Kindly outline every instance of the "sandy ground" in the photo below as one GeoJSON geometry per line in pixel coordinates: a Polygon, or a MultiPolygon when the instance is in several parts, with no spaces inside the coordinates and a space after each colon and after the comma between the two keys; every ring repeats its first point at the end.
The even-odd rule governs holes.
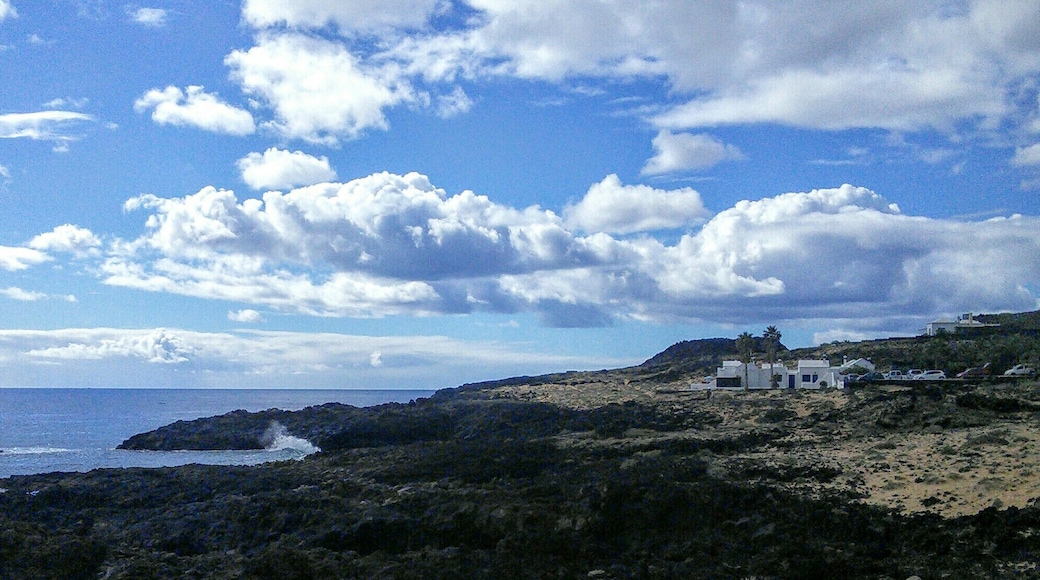
{"type": "MultiPolygon", "coordinates": [[[[856,425],[835,423],[829,432],[797,427],[776,444],[747,452],[715,457],[716,469],[735,471],[748,461],[793,471],[826,468],[840,469],[841,475],[823,483],[807,478],[781,484],[795,492],[813,495],[824,489],[854,491],[864,502],[891,507],[905,513],[930,512],[949,517],[973,514],[989,507],[1023,507],[1040,497],[1040,413],[1014,413],[1001,420],[979,427],[890,433],[860,429],[856,425]]],[[[663,407],[675,412],[710,412],[722,419],[718,424],[700,428],[688,435],[698,437],[727,436],[763,427],[762,412],[777,408],[803,419],[832,411],[850,403],[850,391],[691,391],[687,382],[668,384],[603,380],[578,380],[562,384],[507,386],[493,390],[492,396],[553,403],[579,409],[631,401],[663,407]]],[[[804,425],[808,422],[793,420],[784,425],[804,425]]],[[[639,432],[638,437],[654,437],[653,433],[639,432]]],[[[657,436],[672,437],[684,435],[675,432],[657,436]]]]}

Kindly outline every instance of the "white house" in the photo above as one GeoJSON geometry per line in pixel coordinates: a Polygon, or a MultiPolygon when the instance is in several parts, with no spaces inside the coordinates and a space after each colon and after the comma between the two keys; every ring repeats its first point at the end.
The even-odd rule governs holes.
{"type": "Polygon", "coordinates": [[[956,320],[939,319],[928,323],[925,328],[925,333],[929,336],[934,336],[942,331],[953,334],[953,333],[1001,326],[998,324],[991,324],[979,322],[974,319],[973,313],[968,313],[961,316],[956,320]]]}
{"type": "Polygon", "coordinates": [[[838,368],[840,373],[843,375],[847,374],[851,369],[858,368],[864,369],[868,372],[874,372],[876,369],[875,365],[870,360],[862,358],[858,358],[852,361],[847,360],[838,368]]]}
{"type": "Polygon", "coordinates": [[[737,361],[724,361],[722,366],[717,368],[715,379],[708,385],[712,388],[757,390],[773,388],[773,376],[777,375],[776,385],[780,388],[820,388],[829,387],[844,388],[844,379],[838,367],[831,367],[827,360],[798,360],[796,368],[790,369],[781,363],[768,364],[744,363],[737,361]]]}

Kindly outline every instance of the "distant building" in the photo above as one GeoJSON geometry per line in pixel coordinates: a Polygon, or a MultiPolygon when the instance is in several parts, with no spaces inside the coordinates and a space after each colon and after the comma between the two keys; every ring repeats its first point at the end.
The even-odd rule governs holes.
{"type": "Polygon", "coordinates": [[[868,372],[874,372],[876,369],[875,365],[870,360],[862,358],[858,358],[853,360],[845,360],[842,365],[838,369],[841,375],[849,374],[849,371],[856,368],[862,369],[868,372]]]}
{"type": "Polygon", "coordinates": [[[716,377],[704,386],[708,388],[760,390],[773,388],[774,383],[778,388],[803,389],[816,389],[828,387],[844,388],[844,379],[838,367],[831,367],[827,360],[804,360],[798,360],[796,368],[790,369],[781,363],[743,363],[739,361],[724,361],[722,366],[717,368],[716,377]]]}
{"type": "Polygon", "coordinates": [[[989,324],[980,322],[974,319],[973,313],[968,313],[961,316],[956,320],[939,319],[928,323],[925,328],[925,333],[929,336],[936,336],[939,332],[944,332],[952,334],[969,332],[976,332],[988,328],[996,328],[1000,326],[999,324],[989,324]]]}

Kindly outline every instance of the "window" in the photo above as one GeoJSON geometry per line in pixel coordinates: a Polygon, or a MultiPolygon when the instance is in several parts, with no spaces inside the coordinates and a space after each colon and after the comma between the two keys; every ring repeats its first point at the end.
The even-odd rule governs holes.
{"type": "Polygon", "coordinates": [[[810,380],[811,376],[807,374],[803,374],[802,377],[802,382],[805,383],[814,382],[810,380]]]}

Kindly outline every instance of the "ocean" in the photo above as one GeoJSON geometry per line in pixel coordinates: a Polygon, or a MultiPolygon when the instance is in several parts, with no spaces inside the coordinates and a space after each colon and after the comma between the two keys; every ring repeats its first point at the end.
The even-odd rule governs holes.
{"type": "Polygon", "coordinates": [[[404,402],[432,395],[433,390],[286,390],[109,389],[0,388],[0,478],[59,471],[82,472],[98,468],[143,467],[163,467],[190,464],[241,465],[302,457],[314,449],[308,441],[288,436],[279,437],[269,449],[250,451],[183,451],[169,452],[116,450],[116,446],[131,436],[177,421],[223,414],[235,410],[258,411],[273,408],[292,410],[330,402],[337,402],[362,407],[391,402],[404,402]]]}

